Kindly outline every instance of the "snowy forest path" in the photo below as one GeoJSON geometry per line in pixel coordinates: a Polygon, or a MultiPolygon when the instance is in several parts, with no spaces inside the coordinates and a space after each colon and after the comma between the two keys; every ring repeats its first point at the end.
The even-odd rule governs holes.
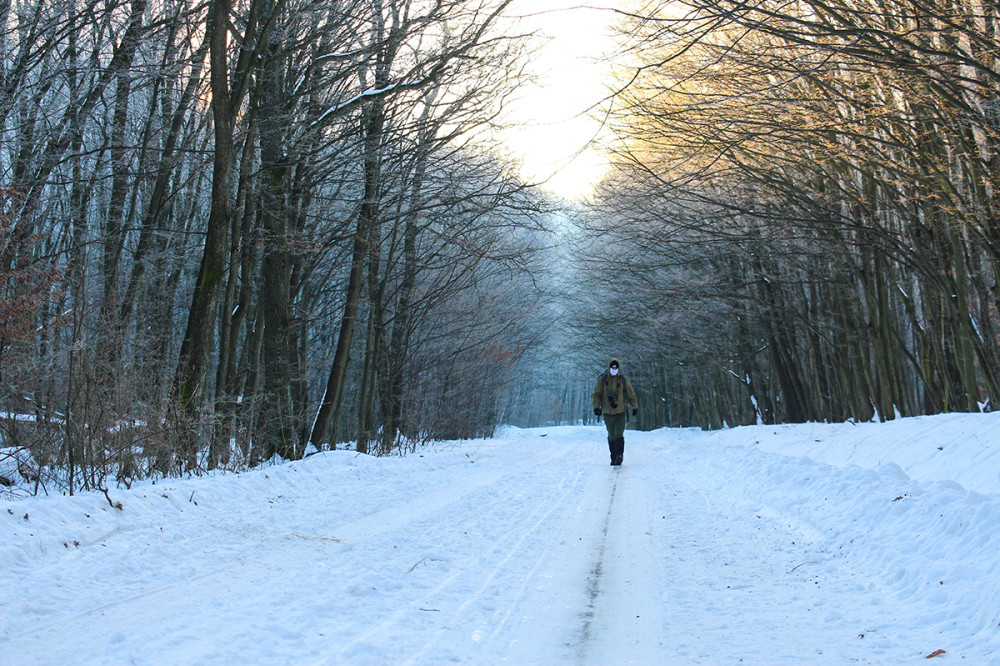
{"type": "MultiPolygon", "coordinates": [[[[342,451],[236,478],[193,480],[173,491],[166,483],[108,516],[131,523],[94,525],[100,537],[77,547],[58,545],[0,575],[8,600],[0,616],[0,653],[20,664],[113,663],[514,664],[761,663],[760,644],[772,640],[776,646],[767,663],[837,663],[878,661],[887,606],[896,617],[904,613],[883,586],[872,585],[835,554],[817,526],[795,514],[795,499],[772,507],[761,499],[759,480],[794,473],[795,461],[768,459],[748,449],[706,450],[696,431],[628,432],[623,467],[610,467],[602,428],[556,428],[508,432],[498,443],[482,442],[391,459],[374,459],[342,451]],[[844,618],[844,599],[850,599],[851,617],[844,618]]],[[[927,643],[903,631],[892,636],[895,642],[927,643]]],[[[64,515],[81,508],[66,497],[64,515]]]]}

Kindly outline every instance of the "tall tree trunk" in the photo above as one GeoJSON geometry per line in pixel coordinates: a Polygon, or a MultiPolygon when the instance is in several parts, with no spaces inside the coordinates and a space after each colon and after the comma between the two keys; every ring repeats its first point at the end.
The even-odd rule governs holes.
{"type": "MultiPolygon", "coordinates": [[[[369,289],[370,299],[368,327],[366,337],[365,352],[358,406],[357,452],[368,453],[374,426],[374,406],[379,370],[379,361],[382,354],[383,320],[384,313],[380,285],[373,289],[369,289]]],[[[369,281],[378,284],[377,268],[370,271],[369,281]]],[[[377,259],[373,256],[369,260],[371,266],[376,266],[377,259]]]]}
{"type": "Polygon", "coordinates": [[[273,4],[256,1],[250,4],[243,35],[239,39],[239,56],[231,77],[228,49],[228,32],[231,26],[232,0],[212,0],[208,6],[206,33],[209,43],[211,106],[214,125],[214,143],[211,205],[204,246],[174,380],[173,398],[183,430],[182,454],[188,467],[196,465],[198,442],[193,429],[194,419],[205,400],[205,386],[213,340],[219,296],[226,274],[232,211],[231,200],[235,166],[235,124],[254,73],[261,62],[261,51],[284,5],[284,0],[276,0],[273,4]]]}
{"type": "Polygon", "coordinates": [[[412,316],[412,303],[416,285],[417,263],[416,244],[418,233],[417,222],[411,214],[407,219],[404,231],[404,254],[403,277],[400,287],[393,321],[388,353],[387,370],[389,375],[385,382],[386,392],[382,397],[383,423],[382,449],[386,452],[390,451],[401,428],[403,405],[403,379],[408,355],[410,331],[412,316]]]}
{"type": "Polygon", "coordinates": [[[290,286],[291,268],[287,237],[289,213],[287,202],[288,158],[283,152],[287,130],[283,127],[287,120],[283,72],[284,62],[280,43],[274,42],[269,45],[263,62],[261,76],[260,135],[263,181],[260,212],[263,235],[262,280],[260,299],[264,319],[263,344],[264,377],[260,425],[256,430],[263,442],[266,458],[276,454],[287,459],[294,458],[297,449],[294,427],[290,364],[291,360],[290,336],[291,320],[290,286]]]}
{"type": "Polygon", "coordinates": [[[362,292],[366,253],[370,243],[379,239],[370,239],[370,231],[379,213],[379,202],[381,183],[381,146],[384,123],[384,102],[378,98],[365,110],[363,126],[364,156],[364,197],[360,208],[353,246],[352,259],[342,320],[335,353],[323,400],[314,423],[310,440],[315,447],[320,448],[330,432],[335,437],[337,422],[332,418],[341,401],[360,298],[362,292]]]}
{"type": "Polygon", "coordinates": [[[214,143],[211,205],[205,243],[180,354],[174,386],[174,394],[185,435],[181,453],[188,468],[196,467],[197,439],[189,429],[203,398],[205,378],[208,366],[214,327],[214,319],[219,291],[225,272],[231,210],[230,200],[233,179],[235,106],[229,86],[228,29],[232,0],[213,0],[209,6],[208,25],[209,38],[211,103],[214,126],[214,143]]]}
{"type": "Polygon", "coordinates": [[[251,276],[256,255],[254,251],[255,244],[250,236],[256,218],[247,202],[251,200],[252,181],[251,172],[256,167],[254,146],[257,140],[256,104],[251,103],[250,116],[242,156],[236,207],[232,219],[229,260],[230,271],[219,311],[219,358],[216,370],[215,419],[209,457],[210,468],[228,462],[238,406],[239,383],[237,365],[238,334],[247,314],[252,294],[251,276]]]}
{"type": "MultiPolygon", "coordinates": [[[[70,194],[70,218],[71,234],[68,272],[72,305],[71,326],[72,336],[68,351],[64,441],[68,473],[69,495],[74,494],[77,468],[82,468],[82,423],[86,417],[77,418],[77,409],[80,398],[82,373],[79,369],[83,339],[83,319],[85,311],[86,241],[86,211],[91,190],[84,181],[80,160],[75,160],[72,171],[74,185],[70,194]]],[[[76,126],[75,137],[71,145],[78,151],[82,144],[82,132],[76,126]]],[[[76,50],[71,47],[69,56],[70,64],[75,64],[76,50]]],[[[75,75],[71,73],[71,91],[75,84],[75,75]]]]}

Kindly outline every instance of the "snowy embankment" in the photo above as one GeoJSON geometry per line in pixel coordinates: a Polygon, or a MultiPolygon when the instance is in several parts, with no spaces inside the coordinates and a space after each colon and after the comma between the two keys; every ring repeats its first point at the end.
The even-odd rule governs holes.
{"type": "Polygon", "coordinates": [[[829,424],[627,433],[624,467],[609,468],[602,426],[507,431],[495,440],[441,444],[409,457],[378,459],[337,451],[245,474],[168,481],[109,492],[113,508],[102,493],[0,502],[0,654],[6,664],[109,663],[171,664],[292,663],[350,664],[525,663],[763,664],[922,663],[925,657],[976,664],[1000,663],[1000,413],[904,419],[884,424],[829,424]]]}

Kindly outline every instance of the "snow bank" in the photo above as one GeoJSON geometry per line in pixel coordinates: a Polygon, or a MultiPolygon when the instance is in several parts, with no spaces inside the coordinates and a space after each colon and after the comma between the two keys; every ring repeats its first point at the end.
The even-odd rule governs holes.
{"type": "MultiPolygon", "coordinates": [[[[769,516],[810,537],[826,557],[823,561],[803,563],[802,571],[821,580],[826,569],[845,564],[857,573],[859,591],[883,585],[923,612],[920,621],[930,634],[943,634],[959,626],[968,634],[961,648],[980,655],[1000,653],[1000,461],[1000,413],[987,414],[951,414],[878,423],[817,424],[738,428],[716,433],[711,440],[723,448],[730,472],[754,481],[744,484],[721,483],[716,492],[754,507],[754,516],[769,516]]],[[[887,606],[885,613],[887,623],[899,610],[887,606]]]]}
{"type": "Polygon", "coordinates": [[[744,444],[752,442],[761,450],[789,456],[804,457],[838,467],[853,465],[873,470],[894,463],[915,481],[951,481],[968,490],[991,494],[1000,494],[1000,412],[982,414],[947,414],[901,419],[880,423],[801,424],[778,426],[756,426],[735,428],[718,432],[715,440],[725,444],[744,444]]]}
{"type": "Polygon", "coordinates": [[[242,474],[215,473],[202,477],[139,484],[128,490],[110,490],[106,497],[102,492],[85,492],[72,496],[38,497],[0,503],[0,568],[26,564],[47,554],[101,543],[114,535],[171,524],[177,526],[195,524],[206,516],[236,511],[245,506],[269,504],[291,494],[314,494],[321,488],[357,480],[358,470],[377,464],[375,459],[345,451],[334,451],[292,463],[273,466],[242,474]]]}

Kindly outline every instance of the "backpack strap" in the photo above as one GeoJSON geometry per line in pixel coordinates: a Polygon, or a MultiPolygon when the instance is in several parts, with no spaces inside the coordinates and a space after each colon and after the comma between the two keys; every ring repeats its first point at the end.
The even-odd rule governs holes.
{"type": "MultiPolygon", "coordinates": [[[[608,377],[608,370],[605,370],[602,374],[603,383],[606,388],[609,382],[608,377]]],[[[624,390],[624,375],[620,374],[616,378],[621,389],[624,390]]]]}

